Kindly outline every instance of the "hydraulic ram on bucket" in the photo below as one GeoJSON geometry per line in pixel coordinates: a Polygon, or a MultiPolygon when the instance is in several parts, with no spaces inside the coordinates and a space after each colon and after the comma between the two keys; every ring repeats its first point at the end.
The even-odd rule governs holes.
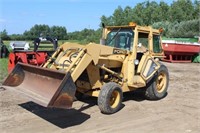
{"type": "Polygon", "coordinates": [[[13,70],[9,75],[5,81],[4,80],[3,86],[10,86],[14,89],[18,90],[32,98],[32,101],[46,107],[52,107],[63,108],[68,109],[66,108],[71,108],[76,90],[76,87],[73,81],[69,72],[62,72],[55,70],[44,68],[26,64],[20,63],[18,63],[13,70]]]}

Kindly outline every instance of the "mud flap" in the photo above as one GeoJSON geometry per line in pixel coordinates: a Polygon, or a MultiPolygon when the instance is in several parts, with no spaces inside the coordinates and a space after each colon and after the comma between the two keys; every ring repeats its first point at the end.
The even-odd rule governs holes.
{"type": "Polygon", "coordinates": [[[54,107],[67,109],[72,107],[72,105],[74,98],[76,90],[76,87],[73,81],[70,73],[68,71],[67,73],[56,70],[49,69],[21,63],[18,63],[13,70],[8,76],[5,81],[4,80],[3,86],[9,86],[14,89],[20,91],[30,97],[32,101],[45,107],[54,107]]]}

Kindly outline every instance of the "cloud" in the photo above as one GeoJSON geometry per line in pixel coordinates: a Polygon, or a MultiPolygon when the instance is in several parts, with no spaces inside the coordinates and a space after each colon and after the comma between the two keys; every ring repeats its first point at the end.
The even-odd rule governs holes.
{"type": "Polygon", "coordinates": [[[43,13],[38,14],[37,16],[41,17],[45,17],[47,15],[43,13]]]}
{"type": "Polygon", "coordinates": [[[0,18],[0,23],[5,23],[6,21],[6,19],[0,18]]]}
{"type": "Polygon", "coordinates": [[[21,15],[24,16],[28,16],[30,14],[27,12],[21,12],[21,15]]]}

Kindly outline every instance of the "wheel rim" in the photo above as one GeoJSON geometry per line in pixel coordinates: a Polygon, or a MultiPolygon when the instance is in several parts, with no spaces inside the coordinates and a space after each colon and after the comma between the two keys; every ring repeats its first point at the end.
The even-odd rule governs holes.
{"type": "Polygon", "coordinates": [[[112,92],[110,99],[110,104],[111,108],[116,108],[118,105],[120,101],[120,93],[119,92],[115,90],[115,91],[112,92]]]}
{"type": "Polygon", "coordinates": [[[157,81],[156,79],[156,84],[157,88],[156,86],[158,92],[160,93],[164,91],[166,87],[167,78],[166,73],[162,72],[158,75],[157,81]]]}

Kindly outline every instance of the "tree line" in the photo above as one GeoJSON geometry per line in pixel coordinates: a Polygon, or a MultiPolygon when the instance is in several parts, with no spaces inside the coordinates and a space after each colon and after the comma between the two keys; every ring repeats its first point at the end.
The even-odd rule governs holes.
{"type": "Polygon", "coordinates": [[[35,40],[33,39],[43,36],[41,37],[45,37],[49,36],[53,38],[56,38],[60,40],[66,40],[67,38],[67,29],[63,26],[53,26],[51,27],[47,25],[43,24],[39,25],[40,24],[37,24],[33,26],[30,30],[26,30],[23,34],[16,34],[8,35],[6,30],[2,30],[4,31],[0,32],[0,35],[3,41],[4,40],[35,40]]]}
{"type": "Polygon", "coordinates": [[[107,17],[104,14],[101,18],[101,21],[105,23],[107,25],[123,25],[133,21],[140,25],[152,25],[157,22],[166,22],[164,21],[173,22],[177,22],[179,23],[183,21],[191,20],[195,19],[199,19],[200,2],[197,0],[193,1],[195,2],[193,4],[191,0],[178,0],[173,2],[171,5],[169,5],[163,1],[159,3],[158,3],[154,1],[146,1],[138,4],[134,7],[126,6],[124,9],[120,6],[116,9],[112,15],[107,17]]]}
{"type": "MultiPolygon", "coordinates": [[[[127,6],[123,9],[120,5],[116,8],[111,16],[107,16],[103,15],[100,19],[102,24],[103,23],[106,25],[126,25],[130,22],[135,22],[139,25],[147,26],[151,24],[154,28],[158,28],[163,27],[164,31],[163,35],[167,37],[190,37],[199,36],[199,31],[200,31],[199,27],[200,21],[199,17],[200,15],[200,1],[198,0],[190,1],[192,0],[176,0],[178,1],[173,1],[171,5],[169,5],[163,1],[158,3],[154,1],[146,1],[138,4],[134,7],[127,6]]],[[[66,27],[58,26],[54,26],[50,27],[47,25],[37,25],[33,26],[30,30],[26,31],[21,35],[17,34],[7,35],[5,30],[0,33],[2,39],[23,40],[23,39],[27,40],[31,40],[37,37],[42,33],[46,35],[52,36],[64,40],[78,40],[84,42],[82,43],[94,42],[98,43],[101,36],[102,27],[100,23],[100,28],[96,30],[90,29],[84,29],[80,31],[74,31],[76,32],[67,33],[66,27]]]]}
{"type": "Polygon", "coordinates": [[[101,22],[102,22],[107,25],[126,25],[130,22],[135,21],[138,25],[147,26],[151,25],[155,28],[161,28],[161,26],[164,30],[163,36],[168,37],[186,37],[191,38],[199,35],[200,19],[200,1],[198,0],[194,0],[194,3],[190,0],[178,0],[173,2],[171,5],[169,5],[163,1],[159,3],[158,3],[154,1],[146,1],[138,4],[134,7],[126,6],[124,9],[120,6],[116,9],[112,15],[107,17],[108,16],[103,15],[101,18],[101,22]]]}

